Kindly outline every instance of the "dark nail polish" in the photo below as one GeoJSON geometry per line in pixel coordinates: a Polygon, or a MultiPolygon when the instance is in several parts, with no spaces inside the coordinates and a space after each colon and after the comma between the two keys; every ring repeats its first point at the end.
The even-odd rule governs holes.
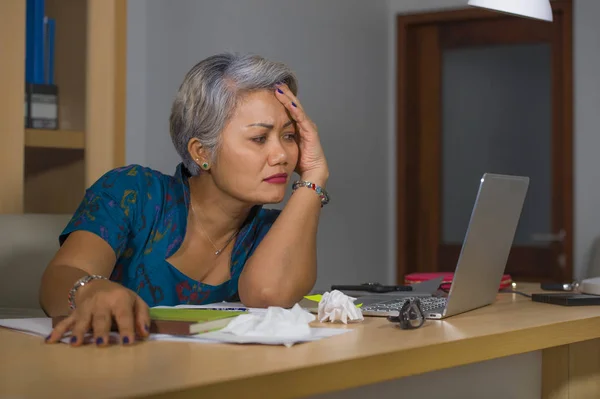
{"type": "Polygon", "coordinates": [[[98,337],[96,340],[96,344],[99,345],[101,345],[103,343],[103,339],[102,337],[98,337]]]}
{"type": "Polygon", "coordinates": [[[294,102],[290,103],[293,105],[291,106],[297,107],[297,106],[294,102]]]}
{"type": "Polygon", "coordinates": [[[278,87],[277,91],[281,94],[285,93],[280,89],[278,87]]]}
{"type": "Polygon", "coordinates": [[[51,335],[51,334],[45,337],[45,341],[48,341],[50,339],[51,335]]]}
{"type": "Polygon", "coordinates": [[[129,338],[128,336],[124,336],[122,340],[124,344],[128,344],[129,342],[129,338]]]}
{"type": "Polygon", "coordinates": [[[71,343],[75,343],[77,341],[77,337],[76,336],[72,336],[70,340],[71,343]]]}

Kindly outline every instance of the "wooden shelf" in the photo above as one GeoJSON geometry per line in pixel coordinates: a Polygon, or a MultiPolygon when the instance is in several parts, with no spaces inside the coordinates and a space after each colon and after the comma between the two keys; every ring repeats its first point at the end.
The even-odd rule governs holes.
{"type": "Polygon", "coordinates": [[[110,169],[123,165],[125,161],[125,136],[127,0],[45,0],[45,15],[56,20],[54,84],[58,87],[58,130],[26,129],[24,123],[26,2],[22,0],[0,0],[0,85],[3,91],[0,97],[0,193],[0,213],[74,213],[86,189],[110,169]]]}
{"type": "Polygon", "coordinates": [[[32,129],[25,129],[25,146],[28,147],[49,148],[68,149],[84,149],[85,145],[84,132],[80,131],[56,130],[32,129]]]}

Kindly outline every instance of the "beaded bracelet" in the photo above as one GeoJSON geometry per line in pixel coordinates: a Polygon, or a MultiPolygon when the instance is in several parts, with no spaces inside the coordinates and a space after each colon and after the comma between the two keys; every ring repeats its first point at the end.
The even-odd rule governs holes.
{"type": "Polygon", "coordinates": [[[318,194],[321,201],[321,207],[329,203],[330,198],[326,190],[319,186],[314,183],[307,181],[295,181],[292,186],[293,192],[300,187],[306,187],[313,190],[318,194]]]}

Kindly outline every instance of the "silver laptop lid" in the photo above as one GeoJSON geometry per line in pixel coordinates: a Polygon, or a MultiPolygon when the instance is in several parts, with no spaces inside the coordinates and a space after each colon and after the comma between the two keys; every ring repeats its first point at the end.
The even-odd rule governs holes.
{"type": "Polygon", "coordinates": [[[470,220],[457,265],[449,294],[446,308],[444,312],[444,317],[450,316],[484,306],[492,303],[495,299],[512,245],[529,184],[529,177],[501,175],[486,173],[482,177],[470,220]]]}

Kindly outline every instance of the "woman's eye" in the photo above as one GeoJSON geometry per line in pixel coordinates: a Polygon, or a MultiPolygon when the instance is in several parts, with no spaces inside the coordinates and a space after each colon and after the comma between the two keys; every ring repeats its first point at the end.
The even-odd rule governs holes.
{"type": "Polygon", "coordinates": [[[289,133],[284,136],[286,140],[291,140],[291,141],[295,140],[296,134],[297,133],[289,133]]]}
{"type": "Polygon", "coordinates": [[[259,136],[261,137],[256,137],[252,138],[252,142],[253,141],[257,143],[261,143],[261,144],[265,142],[266,140],[267,139],[263,136],[259,136]]]}

